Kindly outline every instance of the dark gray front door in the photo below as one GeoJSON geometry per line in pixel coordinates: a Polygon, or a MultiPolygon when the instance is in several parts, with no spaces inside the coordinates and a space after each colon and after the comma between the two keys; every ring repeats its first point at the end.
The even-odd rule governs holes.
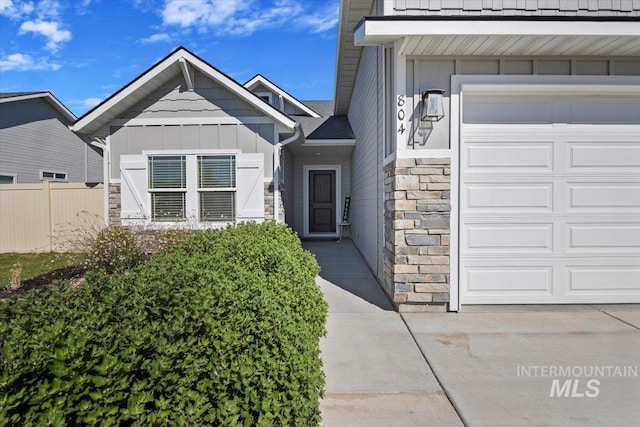
{"type": "Polygon", "coordinates": [[[309,232],[314,233],[334,233],[336,230],[336,202],[335,198],[336,184],[336,172],[332,170],[311,170],[309,174],[309,232]]]}

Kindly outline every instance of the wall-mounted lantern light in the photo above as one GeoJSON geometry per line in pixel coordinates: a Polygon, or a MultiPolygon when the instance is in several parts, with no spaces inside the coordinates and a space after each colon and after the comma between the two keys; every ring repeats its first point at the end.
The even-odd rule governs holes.
{"type": "Polygon", "coordinates": [[[429,89],[422,94],[422,109],[421,120],[424,121],[433,121],[432,122],[441,120],[445,115],[443,101],[444,90],[440,89],[429,89]]]}

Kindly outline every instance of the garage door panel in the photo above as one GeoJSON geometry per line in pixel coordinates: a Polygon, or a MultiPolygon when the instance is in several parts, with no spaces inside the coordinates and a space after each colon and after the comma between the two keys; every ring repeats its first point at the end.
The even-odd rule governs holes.
{"type": "Polygon", "coordinates": [[[597,251],[616,252],[640,251],[640,223],[567,223],[568,245],[567,252],[589,251],[593,252],[597,251]]]}
{"type": "Polygon", "coordinates": [[[551,143],[539,143],[535,144],[529,143],[519,143],[508,142],[504,143],[470,143],[466,145],[466,149],[462,157],[462,161],[466,171],[471,173],[489,170],[494,171],[495,167],[503,171],[524,171],[528,172],[537,171],[551,171],[553,167],[553,147],[551,143]]]}
{"type": "Polygon", "coordinates": [[[594,182],[590,183],[580,182],[566,182],[567,192],[569,197],[567,211],[569,212],[579,210],[583,212],[588,211],[594,212],[611,211],[618,212],[622,211],[631,212],[640,212],[640,183],[632,183],[594,182]]]}
{"type": "Polygon", "coordinates": [[[500,100],[473,100],[471,107],[479,110],[467,115],[468,104],[464,101],[465,117],[471,117],[477,123],[461,125],[460,167],[459,260],[460,300],[462,304],[612,303],[640,302],[640,125],[603,125],[597,123],[616,123],[617,109],[626,109],[621,120],[630,123],[639,123],[639,98],[617,102],[615,97],[606,100],[607,106],[603,118],[597,118],[598,108],[576,106],[575,102],[582,102],[586,99],[580,96],[553,102],[553,121],[570,117],[571,121],[535,124],[545,114],[543,102],[530,104],[534,115],[526,119],[525,98],[515,100],[507,96],[504,103],[500,100]],[[633,118],[626,113],[631,105],[636,109],[633,118]],[[516,122],[516,117],[524,117],[521,125],[516,122]]]}
{"type": "Polygon", "coordinates": [[[552,252],[553,236],[553,224],[519,224],[515,223],[507,224],[467,223],[462,224],[460,236],[461,242],[461,247],[465,248],[465,252],[471,253],[504,252],[525,252],[548,253],[552,252]]]}
{"type": "Polygon", "coordinates": [[[628,143],[583,143],[571,142],[567,144],[570,151],[568,158],[568,170],[578,172],[584,172],[585,168],[594,169],[603,169],[605,173],[610,173],[615,171],[640,170],[640,136],[638,142],[628,143]]]}
{"type": "Polygon", "coordinates": [[[584,291],[611,292],[615,291],[622,292],[634,291],[640,296],[640,289],[638,285],[640,282],[640,266],[609,265],[607,266],[568,266],[566,270],[568,277],[568,294],[577,293],[583,293],[584,291]]]}
{"type": "Polygon", "coordinates": [[[466,192],[463,196],[462,204],[463,208],[469,211],[477,210],[508,211],[529,211],[548,212],[552,211],[552,203],[553,187],[552,183],[474,183],[466,185],[466,192]]]}
{"type": "Polygon", "coordinates": [[[503,292],[505,291],[517,294],[525,293],[538,295],[545,294],[551,294],[553,287],[553,268],[550,266],[532,266],[528,265],[518,266],[508,266],[495,265],[491,266],[470,266],[466,271],[467,281],[468,285],[467,289],[469,293],[482,294],[492,293],[498,291],[503,292]]]}

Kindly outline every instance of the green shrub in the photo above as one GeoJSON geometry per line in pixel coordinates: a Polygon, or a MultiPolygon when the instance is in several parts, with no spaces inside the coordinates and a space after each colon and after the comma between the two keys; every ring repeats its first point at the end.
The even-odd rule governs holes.
{"type": "Polygon", "coordinates": [[[195,233],[168,252],[124,274],[109,276],[100,272],[89,273],[86,286],[78,289],[62,288],[37,292],[0,306],[0,333],[2,349],[2,370],[0,376],[0,425],[68,425],[87,424],[118,425],[315,425],[320,421],[319,404],[324,382],[319,353],[319,340],[325,330],[327,307],[314,280],[319,268],[312,255],[303,250],[297,237],[287,227],[271,224],[245,224],[223,230],[195,233]]]}
{"type": "Polygon", "coordinates": [[[101,270],[110,274],[127,270],[137,265],[145,259],[145,252],[134,236],[131,230],[125,227],[114,226],[110,226],[99,231],[94,239],[91,241],[87,258],[87,268],[90,270],[101,270]]]}

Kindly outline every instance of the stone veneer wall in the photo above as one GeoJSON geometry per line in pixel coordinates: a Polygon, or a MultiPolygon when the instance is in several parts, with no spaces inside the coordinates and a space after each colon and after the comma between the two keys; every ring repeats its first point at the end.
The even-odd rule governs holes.
{"type": "MultiPolygon", "coordinates": [[[[274,185],[273,180],[272,182],[266,183],[264,187],[265,189],[264,193],[265,201],[265,221],[270,221],[274,220],[274,185]]],[[[284,196],[284,187],[281,182],[279,189],[280,196],[278,199],[279,218],[280,222],[284,222],[284,204],[283,200],[284,196]]]]}
{"type": "Polygon", "coordinates": [[[109,186],[109,225],[113,225],[117,226],[121,225],[121,183],[110,183],[109,186]]]}
{"type": "Polygon", "coordinates": [[[426,159],[399,159],[387,165],[384,169],[385,212],[384,216],[385,236],[383,286],[400,311],[446,311],[449,299],[450,255],[450,159],[426,159]]]}

